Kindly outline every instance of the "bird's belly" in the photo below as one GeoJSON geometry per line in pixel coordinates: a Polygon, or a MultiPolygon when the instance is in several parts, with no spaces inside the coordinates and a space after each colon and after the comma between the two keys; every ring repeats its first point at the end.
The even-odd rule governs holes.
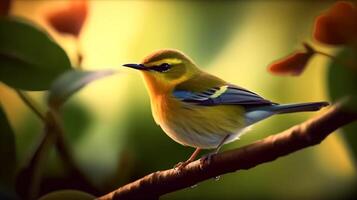
{"type": "Polygon", "coordinates": [[[207,149],[210,148],[216,148],[227,135],[231,135],[225,143],[227,143],[236,140],[242,132],[245,127],[245,121],[242,117],[244,111],[242,107],[231,105],[208,106],[192,105],[173,106],[167,105],[161,109],[161,116],[160,125],[166,134],[174,140],[182,145],[207,149]]]}

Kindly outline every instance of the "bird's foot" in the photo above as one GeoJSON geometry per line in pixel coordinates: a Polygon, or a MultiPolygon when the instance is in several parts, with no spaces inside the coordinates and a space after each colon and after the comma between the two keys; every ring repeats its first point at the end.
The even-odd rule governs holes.
{"type": "Polygon", "coordinates": [[[209,153],[205,155],[203,157],[202,156],[200,160],[202,164],[203,165],[209,165],[211,163],[213,156],[217,154],[217,152],[212,152],[210,153],[209,153]]]}
{"type": "Polygon", "coordinates": [[[192,155],[191,155],[189,159],[183,162],[180,162],[175,165],[174,168],[175,169],[179,171],[181,171],[184,167],[190,163],[195,160],[196,156],[198,155],[201,150],[200,148],[196,148],[196,149],[192,155]]]}
{"type": "Polygon", "coordinates": [[[186,166],[192,161],[187,161],[189,160],[186,161],[177,163],[174,167],[175,170],[182,171],[185,167],[186,166]]]}

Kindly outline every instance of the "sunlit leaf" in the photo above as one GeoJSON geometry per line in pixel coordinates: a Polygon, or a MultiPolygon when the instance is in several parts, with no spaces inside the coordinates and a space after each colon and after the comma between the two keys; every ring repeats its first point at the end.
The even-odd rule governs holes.
{"type": "Polygon", "coordinates": [[[1,165],[0,170],[0,197],[6,194],[9,195],[13,192],[13,187],[15,175],[16,163],[15,140],[15,136],[9,124],[5,114],[0,104],[0,161],[1,165]]]}
{"type": "Polygon", "coordinates": [[[48,90],[54,79],[65,71],[71,68],[71,65],[69,59],[63,49],[57,44],[42,30],[29,22],[16,18],[0,18],[0,80],[13,87],[25,90],[48,90]]]}
{"type": "MultiPolygon", "coordinates": [[[[336,58],[328,68],[328,88],[330,97],[334,101],[343,100],[344,98],[348,98],[352,99],[351,103],[347,106],[353,111],[356,112],[357,104],[356,100],[357,94],[357,73],[353,68],[349,67],[350,65],[355,66],[357,65],[357,59],[356,52],[352,49],[345,49],[339,53],[336,58]]],[[[355,156],[357,156],[357,134],[356,136],[357,128],[357,123],[354,123],[347,126],[342,129],[344,133],[346,140],[355,156]]]]}
{"type": "Polygon", "coordinates": [[[86,193],[82,191],[74,190],[58,190],[60,191],[55,191],[45,195],[38,200],[65,200],[63,199],[70,200],[94,200],[96,197],[90,194],[86,193]]]}
{"type": "Polygon", "coordinates": [[[80,71],[72,70],[65,73],[55,80],[51,87],[49,96],[48,103],[51,107],[56,108],[60,107],[69,97],[82,88],[88,84],[98,79],[114,74],[114,70],[91,71],[80,71]]]}

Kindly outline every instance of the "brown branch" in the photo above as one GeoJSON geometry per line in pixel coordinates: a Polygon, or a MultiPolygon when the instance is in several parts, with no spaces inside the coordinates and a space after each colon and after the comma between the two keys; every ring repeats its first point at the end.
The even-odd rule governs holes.
{"type": "Polygon", "coordinates": [[[203,164],[198,160],[193,162],[188,165],[180,172],[174,169],[165,170],[152,173],[140,179],[121,187],[110,193],[98,198],[100,200],[106,200],[147,199],[157,199],[162,195],[197,184],[202,181],[227,173],[234,172],[238,170],[252,168],[260,164],[272,161],[278,158],[289,154],[301,149],[318,144],[326,138],[330,134],[338,128],[357,120],[357,115],[344,111],[341,106],[334,106],[321,115],[315,117],[309,120],[284,131],[278,134],[270,136],[264,139],[243,147],[218,154],[212,157],[210,164],[203,164]]]}

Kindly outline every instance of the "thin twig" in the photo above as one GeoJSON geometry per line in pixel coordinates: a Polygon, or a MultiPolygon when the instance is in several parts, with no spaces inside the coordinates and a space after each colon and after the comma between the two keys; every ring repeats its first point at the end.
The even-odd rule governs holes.
{"type": "Polygon", "coordinates": [[[52,123],[48,123],[45,125],[44,136],[44,137],[41,142],[39,147],[36,150],[35,154],[30,163],[30,166],[34,167],[31,176],[29,187],[29,199],[35,199],[38,197],[40,189],[40,185],[44,171],[44,168],[50,152],[51,147],[52,148],[57,137],[56,129],[53,125],[52,123]]]}
{"type": "Polygon", "coordinates": [[[311,54],[311,55],[314,54],[318,54],[323,55],[332,59],[335,59],[336,57],[327,53],[317,50],[312,46],[308,43],[306,42],[304,42],[302,43],[305,49],[306,53],[311,54]]]}
{"type": "Polygon", "coordinates": [[[82,50],[81,46],[81,42],[79,38],[75,38],[76,48],[77,64],[76,68],[79,70],[83,70],[82,64],[83,58],[82,50]]]}
{"type": "Polygon", "coordinates": [[[330,134],[338,128],[357,120],[357,115],[347,112],[340,106],[334,106],[324,113],[309,120],[284,131],[278,134],[270,136],[264,139],[243,147],[229,151],[224,152],[212,157],[210,164],[200,162],[200,160],[192,162],[180,171],[173,169],[155,172],[133,182],[123,186],[112,192],[98,198],[100,200],[157,199],[162,195],[195,185],[200,182],[224,174],[233,172],[244,169],[249,169],[261,164],[275,160],[280,157],[311,146],[318,144],[326,138],[330,134]]]}
{"type": "Polygon", "coordinates": [[[86,184],[87,188],[92,191],[97,191],[96,187],[94,185],[87,177],[78,166],[73,155],[74,155],[71,149],[66,140],[65,135],[63,128],[62,122],[59,115],[59,111],[57,110],[51,109],[53,114],[54,122],[57,132],[56,148],[62,161],[63,161],[64,165],[68,167],[71,172],[81,181],[86,184]]]}
{"type": "Polygon", "coordinates": [[[323,52],[315,50],[315,53],[322,55],[323,55],[330,58],[331,59],[336,59],[336,57],[330,54],[323,52]]]}
{"type": "Polygon", "coordinates": [[[21,91],[17,89],[15,89],[16,92],[21,99],[35,114],[35,115],[45,123],[46,123],[46,118],[44,114],[40,111],[39,107],[26,93],[21,91]]]}
{"type": "Polygon", "coordinates": [[[86,188],[82,188],[96,193],[98,191],[81,170],[77,167],[75,160],[71,151],[69,147],[65,142],[63,127],[61,123],[59,114],[57,110],[50,109],[46,115],[46,121],[44,129],[44,133],[43,137],[30,160],[28,164],[25,168],[21,170],[17,178],[17,189],[23,199],[34,200],[32,199],[37,199],[40,191],[40,185],[41,183],[45,165],[48,158],[49,152],[50,149],[55,146],[59,153],[59,155],[63,162],[68,168],[76,178],[78,180],[85,184],[86,188]]]}
{"type": "Polygon", "coordinates": [[[27,199],[31,200],[33,199],[37,199],[40,189],[40,185],[46,162],[51,148],[54,144],[56,140],[57,135],[55,125],[54,127],[53,119],[49,113],[47,113],[46,124],[45,124],[43,137],[40,142],[36,149],[27,166],[19,172],[19,174],[17,178],[17,182],[16,187],[19,193],[23,199],[27,199]]]}

